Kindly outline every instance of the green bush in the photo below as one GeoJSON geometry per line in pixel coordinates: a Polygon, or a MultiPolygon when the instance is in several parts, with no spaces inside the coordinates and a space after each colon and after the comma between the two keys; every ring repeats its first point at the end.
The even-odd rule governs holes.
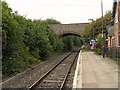
{"type": "MultiPolygon", "coordinates": [[[[102,50],[103,42],[102,34],[99,34],[97,37],[97,42],[95,42],[95,53],[100,55],[100,54],[104,53],[102,52],[103,48],[102,50]]],[[[104,47],[106,47],[106,42],[105,33],[104,36],[104,47]]]]}

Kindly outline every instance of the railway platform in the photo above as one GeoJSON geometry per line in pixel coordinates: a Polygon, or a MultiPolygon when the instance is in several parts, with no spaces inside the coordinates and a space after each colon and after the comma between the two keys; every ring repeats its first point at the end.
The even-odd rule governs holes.
{"type": "Polygon", "coordinates": [[[77,78],[77,83],[76,88],[108,88],[110,89],[108,90],[112,90],[109,88],[113,88],[115,89],[113,90],[118,90],[118,70],[119,72],[118,67],[118,65],[113,61],[107,58],[102,59],[104,58],[103,57],[99,55],[95,55],[94,52],[86,51],[85,52],[81,52],[80,55],[79,60],[80,58],[79,64],[77,78]]]}

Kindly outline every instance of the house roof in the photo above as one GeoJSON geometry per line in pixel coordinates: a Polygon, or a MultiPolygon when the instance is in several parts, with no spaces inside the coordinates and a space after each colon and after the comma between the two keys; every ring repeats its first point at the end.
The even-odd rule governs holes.
{"type": "Polygon", "coordinates": [[[111,21],[113,21],[113,19],[115,16],[115,12],[117,4],[117,0],[114,0],[113,3],[112,14],[111,21]]]}

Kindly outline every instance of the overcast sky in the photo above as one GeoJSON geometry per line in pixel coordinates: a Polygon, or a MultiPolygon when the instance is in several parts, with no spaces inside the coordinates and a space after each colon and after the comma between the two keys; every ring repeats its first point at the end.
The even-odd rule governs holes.
{"type": "MultiPolygon", "coordinates": [[[[5,0],[13,10],[14,11],[19,11],[17,12],[21,15],[25,15],[27,18],[34,19],[42,19],[53,18],[59,21],[64,24],[71,23],[84,23],[89,22],[88,19],[93,19],[100,18],[101,16],[101,0],[5,0]]],[[[112,10],[113,0],[103,0],[104,15],[108,10],[112,10]]]]}

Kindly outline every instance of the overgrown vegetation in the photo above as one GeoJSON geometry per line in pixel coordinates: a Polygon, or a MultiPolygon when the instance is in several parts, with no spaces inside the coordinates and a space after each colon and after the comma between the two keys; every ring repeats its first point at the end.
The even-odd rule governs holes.
{"type": "Polygon", "coordinates": [[[106,47],[107,46],[106,42],[106,38],[104,33],[104,39],[103,41],[102,34],[101,33],[97,36],[96,40],[97,38],[97,42],[95,44],[95,48],[96,46],[95,50],[96,54],[100,54],[98,55],[102,54],[102,53],[103,48],[102,50],[103,42],[104,40],[104,45],[106,47]]]}
{"type": "MultiPolygon", "coordinates": [[[[94,36],[95,38],[94,39],[97,39],[98,41],[97,43],[96,41],[95,48],[96,50],[94,51],[98,54],[102,54],[102,48],[101,50],[102,46],[101,43],[102,45],[102,36],[101,38],[102,30],[102,18],[100,18],[95,21],[87,25],[86,26],[82,36],[83,36],[82,39],[85,46],[85,48],[86,46],[88,50],[89,48],[89,43],[91,39],[93,39],[93,27],[94,25],[94,36]]],[[[108,33],[106,29],[107,24],[108,25],[112,25],[112,23],[110,23],[111,19],[111,15],[112,15],[111,11],[107,11],[109,12],[106,12],[105,16],[103,18],[104,25],[103,26],[105,36],[104,34],[104,39],[105,41],[107,39],[107,35],[108,33]]],[[[105,43],[104,42],[105,46],[108,46],[105,44],[108,44],[104,41],[105,43]]]]}
{"type": "Polygon", "coordinates": [[[27,19],[23,16],[19,15],[17,11],[13,12],[11,8],[10,9],[5,1],[3,1],[2,4],[2,55],[3,53],[2,61],[2,65],[3,77],[5,77],[12,76],[26,69],[27,68],[31,67],[42,61],[47,59],[51,57],[56,53],[61,53],[70,50],[75,47],[80,46],[82,43],[79,37],[71,36],[66,37],[62,38],[58,38],[48,26],[48,24],[60,24],[60,22],[56,20],[52,19],[40,20],[35,20],[27,19]]]}

